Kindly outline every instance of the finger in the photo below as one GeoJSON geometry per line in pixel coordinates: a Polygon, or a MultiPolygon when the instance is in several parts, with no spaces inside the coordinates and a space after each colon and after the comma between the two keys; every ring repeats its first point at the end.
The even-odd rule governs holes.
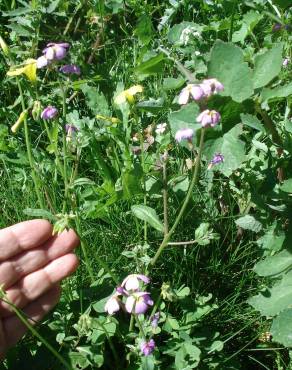
{"type": "MultiPolygon", "coordinates": [[[[43,295],[33,302],[27,305],[22,311],[29,320],[30,324],[35,324],[36,321],[40,321],[57,303],[59,301],[61,290],[59,285],[56,285],[43,295]]],[[[10,316],[10,317],[3,320],[3,330],[6,340],[6,349],[16,344],[19,339],[24,335],[27,330],[26,326],[20,321],[18,317],[14,316],[10,316]]]]}
{"type": "Polygon", "coordinates": [[[36,219],[19,223],[4,229],[0,230],[0,261],[2,261],[12,257],[25,250],[29,249],[34,248],[42,244],[52,236],[52,225],[46,220],[36,219]]]}
{"type": "Polygon", "coordinates": [[[51,261],[60,257],[70,252],[79,244],[79,240],[76,234],[72,229],[68,231],[65,231],[58,236],[52,237],[41,246],[21,253],[10,259],[4,262],[0,263],[0,282],[5,290],[10,287],[23,277],[28,274],[37,270],[46,265],[51,261]]]}
{"type": "MultiPolygon", "coordinates": [[[[14,285],[6,290],[7,299],[19,308],[23,308],[30,302],[36,299],[50,289],[57,283],[75,271],[78,265],[78,258],[73,254],[67,254],[51,262],[43,268],[25,276],[14,285]]],[[[0,316],[5,317],[11,315],[12,310],[8,304],[2,301],[0,303],[0,316]]]]}

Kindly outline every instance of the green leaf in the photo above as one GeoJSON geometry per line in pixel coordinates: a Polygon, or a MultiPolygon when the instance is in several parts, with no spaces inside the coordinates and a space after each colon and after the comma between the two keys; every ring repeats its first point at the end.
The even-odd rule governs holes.
{"type": "Polygon", "coordinates": [[[130,208],[135,216],[140,219],[147,222],[148,223],[157,230],[161,232],[164,232],[164,228],[163,224],[160,220],[156,212],[153,208],[143,205],[134,205],[130,208]]]}
{"type": "Polygon", "coordinates": [[[248,300],[249,304],[253,306],[256,310],[260,311],[262,315],[267,316],[274,316],[290,306],[292,301],[292,273],[291,271],[285,275],[281,281],[277,283],[270,289],[268,289],[264,292],[257,295],[253,297],[248,300]]]}
{"type": "Polygon", "coordinates": [[[252,96],[253,92],[253,83],[251,77],[251,71],[244,59],[243,50],[231,43],[227,43],[217,40],[214,45],[211,52],[211,59],[208,68],[208,76],[218,79],[224,86],[224,91],[220,94],[227,96],[231,96],[234,101],[241,102],[252,96]]]}
{"type": "Polygon", "coordinates": [[[288,250],[284,250],[279,253],[275,255],[266,257],[264,260],[260,261],[254,266],[254,270],[258,275],[263,276],[270,276],[278,274],[284,271],[289,267],[292,265],[292,255],[288,250]]]}
{"type": "Polygon", "coordinates": [[[175,134],[177,130],[184,128],[191,128],[194,130],[201,128],[201,124],[198,124],[196,121],[197,116],[198,116],[200,111],[199,106],[195,103],[191,103],[184,106],[178,111],[173,112],[169,114],[168,118],[171,130],[173,137],[175,134]]]}
{"type": "Polygon", "coordinates": [[[209,351],[208,352],[208,353],[216,351],[218,352],[222,350],[224,346],[224,342],[217,340],[218,341],[214,341],[211,346],[209,351]]]}
{"type": "Polygon", "coordinates": [[[292,193],[292,178],[288,178],[290,179],[285,180],[281,186],[279,188],[281,191],[289,193],[292,193]]]}
{"type": "Polygon", "coordinates": [[[110,114],[107,101],[103,93],[99,92],[99,90],[95,87],[87,86],[89,85],[85,84],[80,87],[80,88],[85,96],[86,96],[86,100],[85,101],[87,106],[91,109],[92,113],[92,114],[97,115],[97,114],[105,116],[110,116],[110,114]]]}
{"type": "Polygon", "coordinates": [[[243,43],[245,39],[252,31],[257,24],[261,19],[262,15],[255,11],[252,11],[252,10],[243,15],[242,24],[241,28],[237,31],[233,33],[232,37],[232,41],[235,42],[241,42],[243,43]]]}
{"type": "Polygon", "coordinates": [[[183,31],[186,29],[190,29],[191,30],[191,36],[194,38],[196,37],[192,35],[192,33],[197,32],[201,33],[203,27],[193,22],[189,22],[185,21],[179,24],[176,24],[169,30],[168,35],[168,41],[173,44],[183,45],[184,44],[184,40],[182,38],[183,31]]]}
{"type": "Polygon", "coordinates": [[[164,54],[160,53],[160,54],[150,58],[146,61],[141,63],[141,64],[134,68],[134,72],[139,75],[153,75],[159,73],[161,73],[163,69],[165,57],[164,54]]]}
{"type": "Polygon", "coordinates": [[[276,252],[280,251],[283,245],[285,239],[285,235],[284,231],[279,228],[277,230],[277,222],[274,222],[273,224],[269,226],[265,233],[261,238],[257,240],[257,244],[262,248],[266,250],[270,250],[271,251],[276,252]]]}
{"type": "Polygon", "coordinates": [[[274,3],[279,6],[285,9],[286,8],[290,6],[291,6],[291,0],[273,0],[274,3]]]}
{"type": "Polygon", "coordinates": [[[274,319],[270,330],[273,338],[273,341],[277,342],[285,346],[286,347],[292,347],[292,309],[288,308],[279,314],[279,316],[274,319]]]}
{"type": "Polygon", "coordinates": [[[280,73],[282,66],[282,54],[283,44],[279,43],[274,45],[271,49],[262,54],[256,55],[255,60],[255,64],[252,77],[254,85],[254,88],[258,88],[262,87],[266,85],[271,81],[280,73]]]}
{"type": "Polygon", "coordinates": [[[275,88],[272,89],[264,88],[261,94],[261,99],[263,102],[268,101],[268,102],[276,100],[281,100],[279,99],[285,98],[291,95],[292,95],[292,82],[288,84],[283,86],[279,86],[275,88]]]}
{"type": "Polygon", "coordinates": [[[170,78],[164,78],[163,81],[163,86],[162,86],[164,90],[168,91],[169,90],[175,90],[181,88],[185,83],[185,79],[183,78],[172,78],[168,77],[170,78]]]}
{"type": "Polygon", "coordinates": [[[215,153],[221,153],[224,157],[224,161],[219,166],[213,167],[215,168],[226,176],[230,176],[234,170],[238,169],[243,162],[244,162],[246,158],[245,151],[245,143],[239,139],[239,136],[242,132],[242,123],[235,126],[220,138],[213,140],[214,139],[207,140],[204,149],[204,153],[209,161],[212,159],[215,153]]]}
{"type": "Polygon", "coordinates": [[[257,117],[250,114],[241,114],[240,116],[243,124],[253,128],[259,131],[264,132],[265,132],[265,129],[263,125],[257,117]]]}
{"type": "Polygon", "coordinates": [[[50,212],[43,209],[37,209],[27,208],[23,210],[23,213],[28,216],[33,217],[41,218],[46,219],[52,221],[56,221],[56,217],[50,212]]]}
{"type": "Polygon", "coordinates": [[[236,225],[244,229],[252,231],[257,232],[261,231],[263,225],[252,216],[250,215],[246,215],[242,217],[241,217],[235,221],[236,225]]]}
{"type": "Polygon", "coordinates": [[[152,38],[154,34],[154,29],[152,23],[152,21],[148,14],[144,14],[138,19],[138,23],[134,31],[134,34],[138,36],[139,42],[143,45],[148,45],[152,38]]]}

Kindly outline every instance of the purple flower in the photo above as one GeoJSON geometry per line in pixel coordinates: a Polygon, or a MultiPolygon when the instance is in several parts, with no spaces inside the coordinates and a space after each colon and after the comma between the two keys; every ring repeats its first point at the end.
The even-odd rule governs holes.
{"type": "Polygon", "coordinates": [[[160,313],[158,312],[156,312],[150,319],[151,324],[152,328],[157,328],[160,316],[160,313]]]}
{"type": "Polygon", "coordinates": [[[126,299],[125,307],[127,311],[127,312],[137,314],[143,314],[147,311],[148,307],[153,305],[153,301],[151,298],[149,293],[145,292],[136,292],[132,294],[126,299]]]}
{"type": "Polygon", "coordinates": [[[130,274],[124,279],[121,285],[121,287],[123,287],[127,290],[132,290],[134,291],[139,289],[139,281],[143,281],[146,285],[147,284],[151,281],[150,280],[147,276],[140,274],[130,274]]]}
{"type": "Polygon", "coordinates": [[[155,341],[152,339],[151,338],[148,342],[144,341],[141,342],[140,349],[144,356],[148,356],[149,355],[154,351],[155,347],[155,341]]]}
{"type": "Polygon", "coordinates": [[[120,307],[120,300],[118,296],[120,294],[115,294],[111,297],[110,297],[106,303],[104,308],[106,312],[111,315],[118,311],[119,311],[120,307]]]}
{"type": "Polygon", "coordinates": [[[194,133],[194,130],[189,128],[183,128],[178,130],[175,135],[175,139],[177,142],[181,142],[182,140],[186,140],[191,141],[194,133]]]}
{"type": "Polygon", "coordinates": [[[200,85],[190,84],[189,84],[184,88],[183,88],[179,96],[178,101],[179,104],[184,105],[188,103],[190,97],[191,97],[195,100],[198,101],[204,97],[204,92],[200,85]]]}
{"type": "Polygon", "coordinates": [[[202,127],[213,127],[217,125],[221,118],[220,113],[214,110],[208,110],[208,109],[204,111],[200,113],[200,114],[197,118],[197,122],[201,123],[202,125],[202,127]]]}
{"type": "Polygon", "coordinates": [[[58,109],[56,107],[52,106],[48,106],[42,111],[41,116],[42,119],[47,120],[53,119],[57,116],[58,112],[58,109]]]}
{"type": "Polygon", "coordinates": [[[60,68],[59,71],[65,74],[73,74],[80,75],[81,73],[80,67],[76,65],[72,64],[68,65],[65,65],[60,68]]]}
{"type": "Polygon", "coordinates": [[[209,79],[205,79],[200,85],[200,86],[203,91],[205,96],[208,97],[212,95],[212,94],[216,94],[224,90],[224,87],[222,83],[220,82],[215,78],[211,78],[209,79]]]}
{"type": "Polygon", "coordinates": [[[43,51],[44,56],[50,61],[56,60],[60,60],[66,57],[67,52],[69,47],[69,44],[67,43],[49,43],[45,49],[43,51]]]}
{"type": "Polygon", "coordinates": [[[214,165],[224,162],[224,156],[220,153],[215,153],[215,154],[209,164],[208,169],[211,169],[214,165]]]}
{"type": "Polygon", "coordinates": [[[272,32],[276,32],[281,30],[283,26],[283,25],[279,23],[275,23],[272,28],[272,32]]]}
{"type": "Polygon", "coordinates": [[[285,58],[283,61],[282,65],[285,67],[287,67],[290,62],[290,58],[288,57],[289,58],[285,58]]]}

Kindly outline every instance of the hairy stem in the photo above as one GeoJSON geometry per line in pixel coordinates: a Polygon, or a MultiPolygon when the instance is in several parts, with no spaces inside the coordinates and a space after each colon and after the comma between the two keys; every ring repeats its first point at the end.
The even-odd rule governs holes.
{"type": "Polygon", "coordinates": [[[192,194],[193,189],[198,179],[199,169],[200,165],[203,146],[205,129],[203,128],[202,127],[201,132],[200,143],[194,171],[192,179],[185,199],[177,217],[173,225],[170,230],[165,236],[161,244],[152,260],[151,259],[150,265],[153,267],[161,254],[167,245],[172,235],[176,229],[185,211],[192,194]]]}

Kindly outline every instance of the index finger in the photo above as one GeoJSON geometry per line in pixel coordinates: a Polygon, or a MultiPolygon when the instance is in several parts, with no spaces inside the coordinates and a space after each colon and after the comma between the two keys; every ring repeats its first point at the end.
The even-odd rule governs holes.
{"type": "Polygon", "coordinates": [[[49,239],[52,235],[52,225],[46,220],[36,219],[22,222],[11,226],[4,229],[0,230],[0,262],[12,257],[26,250],[34,248],[40,245],[49,239]]]}

